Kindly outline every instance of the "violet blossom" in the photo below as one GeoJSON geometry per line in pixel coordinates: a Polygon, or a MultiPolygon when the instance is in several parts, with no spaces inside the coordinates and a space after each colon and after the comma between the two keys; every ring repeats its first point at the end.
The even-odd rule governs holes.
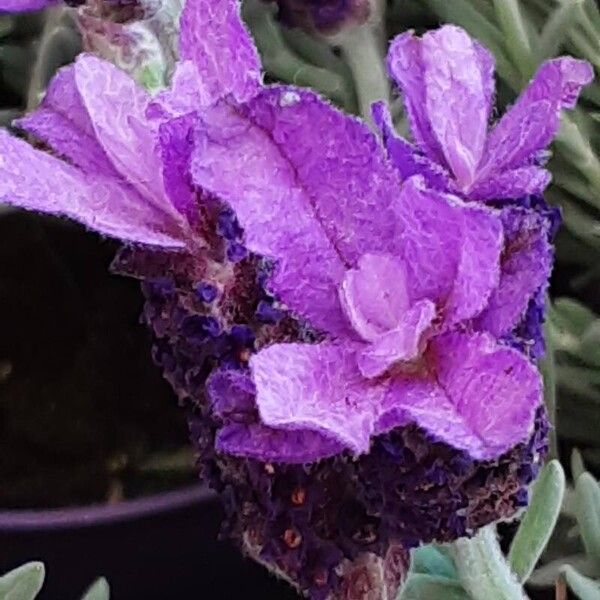
{"type": "MultiPolygon", "coordinates": [[[[85,54],[53,79],[41,107],[17,123],[47,145],[53,155],[0,131],[0,200],[19,207],[66,216],[126,244],[114,263],[116,271],[140,278],[146,299],[143,318],[155,335],[153,356],[188,412],[202,477],[221,493],[227,512],[226,530],[246,552],[314,598],[352,598],[364,586],[376,598],[393,596],[406,569],[406,549],[431,540],[450,541],[498,519],[508,518],[527,502],[527,490],[545,453],[547,429],[540,376],[527,354],[504,344],[547,281],[552,261],[548,218],[515,205],[509,212],[475,201],[470,192],[490,183],[476,166],[471,144],[486,148],[479,129],[474,143],[459,126],[480,104],[467,102],[445,117],[446,135],[434,147],[448,153],[440,164],[385,131],[391,158],[363,122],[338,110],[311,91],[283,85],[262,85],[260,60],[234,0],[188,0],[181,19],[179,61],[169,89],[152,98],[113,65],[85,54]],[[393,148],[396,143],[403,149],[400,161],[393,148]],[[408,173],[405,164],[420,166],[408,173]]],[[[584,62],[565,60],[534,81],[520,108],[526,115],[531,98],[558,108],[572,105],[583,82],[584,62]]],[[[548,124],[503,137],[505,175],[518,169],[515,156],[528,160],[549,141],[548,124]]],[[[453,37],[439,58],[449,64],[459,54],[463,71],[481,73],[484,51],[460,30],[443,28],[430,36],[453,37]]],[[[448,83],[444,69],[439,80],[429,77],[429,87],[448,83]]],[[[422,77],[410,92],[422,94],[426,83],[422,77]]],[[[491,98],[490,79],[485,79],[485,98],[491,98]]]]}

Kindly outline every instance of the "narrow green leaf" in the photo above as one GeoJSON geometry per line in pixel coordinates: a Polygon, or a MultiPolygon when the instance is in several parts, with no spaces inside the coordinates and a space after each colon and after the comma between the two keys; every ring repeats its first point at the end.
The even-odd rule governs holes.
{"type": "Polygon", "coordinates": [[[580,573],[590,577],[596,577],[600,575],[600,569],[584,554],[575,554],[577,555],[563,556],[550,562],[535,570],[527,582],[528,586],[537,587],[549,587],[553,586],[557,579],[564,570],[565,566],[570,566],[575,569],[580,573]]]}
{"type": "Polygon", "coordinates": [[[397,600],[470,600],[469,596],[465,590],[458,583],[443,577],[436,577],[431,575],[421,574],[411,574],[403,586],[400,594],[397,600]]]}
{"type": "Polygon", "coordinates": [[[43,585],[45,574],[45,569],[43,563],[39,562],[31,562],[11,571],[0,578],[0,598],[3,600],[33,600],[41,589],[43,585]]]}
{"type": "Polygon", "coordinates": [[[525,582],[535,567],[549,540],[559,515],[565,488],[565,474],[558,460],[553,460],[544,466],[532,489],[530,505],[523,518],[511,545],[508,558],[511,569],[520,582],[525,582]]]}
{"type": "Polygon", "coordinates": [[[411,561],[411,568],[414,573],[425,574],[452,579],[457,579],[458,575],[452,559],[446,555],[433,545],[428,545],[420,547],[413,551],[411,561]]]}
{"type": "Polygon", "coordinates": [[[593,558],[600,561],[600,488],[592,475],[586,472],[580,475],[576,483],[576,514],[580,529],[581,534],[587,553],[593,558]]]}
{"type": "Polygon", "coordinates": [[[453,556],[461,583],[473,600],[524,600],[526,597],[521,586],[517,581],[501,551],[496,535],[495,526],[489,526],[481,529],[473,539],[462,538],[452,544],[453,556]]]}
{"type": "Polygon", "coordinates": [[[108,582],[105,578],[101,577],[94,582],[88,589],[85,593],[81,600],[109,600],[110,596],[110,590],[108,582]]]}
{"type": "Polygon", "coordinates": [[[566,566],[562,571],[569,587],[580,600],[600,600],[600,584],[597,582],[579,573],[572,567],[566,566]]]}
{"type": "Polygon", "coordinates": [[[569,0],[554,11],[544,26],[542,30],[539,42],[535,53],[537,62],[541,62],[556,55],[576,17],[578,5],[582,4],[583,0],[569,0]]]}
{"type": "Polygon", "coordinates": [[[518,69],[523,77],[523,81],[527,81],[533,74],[536,67],[536,62],[532,50],[532,46],[538,46],[537,40],[530,40],[528,33],[528,26],[524,23],[524,18],[521,12],[518,0],[493,0],[493,2],[498,21],[506,37],[505,47],[512,58],[512,62],[518,69]]]}
{"type": "Polygon", "coordinates": [[[598,319],[597,315],[582,303],[570,298],[565,297],[554,300],[553,309],[560,318],[559,325],[564,326],[571,331],[577,336],[582,336],[588,327],[598,319]]]}

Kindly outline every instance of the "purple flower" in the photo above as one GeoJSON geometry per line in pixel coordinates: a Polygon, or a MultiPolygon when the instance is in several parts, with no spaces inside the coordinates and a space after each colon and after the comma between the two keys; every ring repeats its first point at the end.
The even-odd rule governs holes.
{"type": "Polygon", "coordinates": [[[448,25],[417,38],[411,31],[396,37],[391,45],[388,56],[389,71],[401,90],[415,145],[395,135],[386,107],[379,103],[374,108],[375,118],[382,130],[390,156],[404,178],[417,173],[424,175],[429,185],[475,200],[513,199],[532,194],[541,194],[550,181],[550,174],[540,166],[543,153],[557,131],[561,109],[574,107],[581,88],[593,79],[593,69],[589,63],[571,58],[559,58],[545,62],[516,102],[498,122],[488,130],[494,95],[494,60],[492,55],[462,29],[448,25]]]}
{"type": "MultiPolygon", "coordinates": [[[[545,285],[552,260],[548,219],[510,205],[500,209],[473,202],[471,192],[522,169],[539,174],[537,165],[519,166],[549,141],[548,127],[519,129],[531,102],[551,107],[555,125],[559,108],[573,103],[582,81],[582,62],[562,60],[559,64],[561,90],[556,92],[556,68],[514,109],[520,117],[486,139],[478,102],[461,86],[453,112],[435,126],[409,106],[428,153],[393,152],[410,146],[385,131],[392,161],[364,123],[337,110],[313,92],[282,85],[263,86],[257,52],[240,19],[235,0],[189,0],[181,17],[180,58],[170,89],[152,98],[115,67],[86,54],[58,73],[41,107],[18,123],[46,144],[52,155],[0,131],[0,199],[14,205],[71,218],[127,244],[114,265],[121,272],[140,277],[147,300],[143,316],[157,338],[153,355],[188,410],[203,475],[225,498],[230,533],[252,555],[283,573],[314,598],[337,597],[389,567],[384,585],[395,587],[405,565],[391,552],[398,542],[405,547],[436,539],[447,541],[515,512],[546,448],[540,376],[526,355],[504,343],[545,285]],[[502,173],[490,174],[488,149],[502,173]]],[[[430,37],[452,35],[435,62],[443,79],[427,78],[424,64],[410,71],[410,89],[433,115],[446,108],[434,91],[475,78],[485,99],[491,97],[491,79],[482,77],[485,53],[460,30],[444,28],[430,37]],[[443,80],[452,65],[461,70],[443,80]]],[[[511,184],[512,197],[523,189],[511,184]]]]}

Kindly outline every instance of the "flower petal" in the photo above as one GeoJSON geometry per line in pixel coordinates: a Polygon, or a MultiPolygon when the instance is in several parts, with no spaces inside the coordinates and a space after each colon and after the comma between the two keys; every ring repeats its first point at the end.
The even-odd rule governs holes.
{"type": "Polygon", "coordinates": [[[593,69],[587,62],[571,58],[560,58],[548,61],[542,65],[529,85],[521,95],[513,107],[507,112],[490,133],[478,178],[478,184],[502,171],[527,165],[539,151],[544,150],[558,130],[561,109],[573,108],[582,87],[590,83],[593,78],[593,69]]]}
{"type": "Polygon", "coordinates": [[[365,341],[373,341],[382,334],[395,328],[410,305],[406,281],[406,271],[402,263],[390,255],[365,254],[358,260],[358,268],[347,271],[340,287],[340,299],[345,313],[355,330],[365,341]]]}
{"type": "Polygon", "coordinates": [[[517,351],[497,345],[493,338],[484,334],[470,335],[453,333],[437,337],[431,343],[431,360],[436,370],[435,376],[400,375],[392,382],[376,427],[377,434],[412,421],[422,427],[436,438],[460,449],[468,451],[474,459],[490,459],[496,457],[527,438],[532,432],[536,410],[542,399],[541,378],[534,366],[517,351]]]}
{"type": "Polygon", "coordinates": [[[457,187],[447,171],[437,163],[432,161],[423,154],[414,146],[400,136],[396,134],[388,107],[384,102],[377,102],[372,105],[373,118],[376,125],[380,130],[385,148],[390,159],[398,171],[403,180],[407,179],[414,175],[422,175],[430,187],[445,191],[455,192],[457,187]]]}
{"type": "Polygon", "coordinates": [[[162,171],[159,158],[155,150],[157,145],[157,131],[145,116],[150,97],[133,79],[116,67],[91,55],[83,54],[75,62],[75,81],[84,106],[88,113],[96,136],[110,160],[121,175],[139,190],[149,201],[162,210],[176,214],[166,197],[162,179],[162,171]]]}
{"type": "Polygon", "coordinates": [[[278,267],[271,283],[274,292],[292,309],[311,321],[313,325],[333,333],[348,332],[348,327],[337,297],[337,289],[346,271],[366,252],[392,252],[398,245],[397,221],[392,206],[400,183],[391,166],[386,161],[376,139],[361,122],[342,113],[328,105],[312,92],[278,86],[266,89],[248,104],[237,108],[221,105],[205,112],[198,133],[192,167],[193,177],[197,185],[228,202],[236,212],[245,233],[247,245],[252,251],[278,260],[278,267]]]}
{"type": "Polygon", "coordinates": [[[381,376],[396,363],[412,361],[418,357],[423,347],[423,335],[433,322],[436,312],[435,305],[428,300],[422,300],[406,311],[396,328],[381,335],[372,343],[367,345],[365,349],[358,355],[357,362],[359,369],[363,376],[367,378],[375,378],[381,376]]]}
{"type": "Polygon", "coordinates": [[[484,308],[491,293],[498,283],[500,254],[503,240],[502,225],[497,213],[484,207],[465,203],[453,196],[425,188],[420,178],[414,177],[404,183],[397,207],[399,217],[403,226],[399,241],[401,246],[399,254],[406,266],[411,301],[430,299],[436,302],[447,325],[472,317],[484,308]]]}
{"type": "Polygon", "coordinates": [[[385,391],[383,387],[369,384],[356,369],[356,352],[361,346],[322,343],[317,345],[301,344],[276,344],[261,351],[251,358],[250,365],[257,390],[257,403],[260,416],[264,424],[276,428],[296,431],[305,429],[318,432],[338,442],[358,454],[368,451],[376,411],[385,391]]]}
{"type": "Polygon", "coordinates": [[[97,139],[89,116],[80,96],[75,79],[75,67],[70,65],[59,70],[50,83],[40,108],[28,114],[15,122],[17,126],[34,135],[49,146],[58,154],[87,172],[118,178],[120,177],[97,139]]]}
{"type": "Polygon", "coordinates": [[[9,12],[24,12],[40,10],[59,3],[59,0],[0,0],[0,13],[9,12]]]}
{"type": "Polygon", "coordinates": [[[345,449],[341,444],[316,432],[307,430],[295,431],[276,429],[257,423],[247,424],[233,423],[225,426],[217,432],[216,441],[216,451],[236,456],[241,456],[267,462],[283,462],[289,464],[302,464],[317,461],[340,453],[345,449]]]}
{"type": "Polygon", "coordinates": [[[551,176],[550,172],[543,168],[535,166],[527,166],[501,172],[478,184],[469,192],[469,197],[474,200],[489,200],[516,199],[531,195],[541,195],[549,184],[551,180],[551,176]]]}
{"type": "Polygon", "coordinates": [[[54,157],[33,148],[28,144],[0,130],[0,201],[31,210],[69,217],[98,232],[127,241],[179,249],[185,245],[176,223],[167,215],[157,210],[132,188],[106,176],[86,174],[54,157]]]}
{"type": "Polygon", "coordinates": [[[553,256],[552,247],[548,240],[548,223],[545,219],[532,210],[510,207],[501,212],[506,234],[506,239],[501,266],[501,274],[498,287],[491,296],[488,306],[476,320],[475,325],[478,329],[487,331],[498,337],[508,334],[517,324],[527,309],[529,302],[540,289],[546,285],[552,268],[553,256]]]}
{"type": "Polygon", "coordinates": [[[187,0],[181,18],[180,45],[180,54],[182,59],[192,61],[201,77],[196,81],[200,86],[199,94],[212,103],[231,94],[239,103],[248,100],[258,92],[261,80],[261,64],[255,45],[241,20],[240,11],[240,2],[236,0],[187,0]]]}
{"type": "Polygon", "coordinates": [[[467,33],[459,27],[448,25],[425,34],[421,40],[426,94],[426,109],[433,132],[461,188],[466,188],[473,180],[485,146],[493,85],[493,58],[480,45],[476,46],[467,33]]]}

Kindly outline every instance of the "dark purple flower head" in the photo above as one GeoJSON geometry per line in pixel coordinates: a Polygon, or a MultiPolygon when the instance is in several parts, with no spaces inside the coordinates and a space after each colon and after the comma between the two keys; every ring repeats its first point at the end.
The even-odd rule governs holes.
{"type": "Polygon", "coordinates": [[[369,18],[371,11],[371,0],[264,0],[268,2],[276,2],[278,6],[278,17],[286,26],[303,28],[308,31],[316,31],[327,34],[334,33],[347,24],[357,25],[363,23],[369,18]]]}
{"type": "Polygon", "coordinates": [[[188,411],[203,478],[222,494],[228,511],[228,531],[246,551],[314,597],[350,598],[365,587],[376,596],[397,586],[405,565],[405,549],[422,542],[452,540],[490,522],[511,516],[523,504],[525,491],[546,451],[540,374],[518,344],[506,344],[546,284],[552,260],[550,218],[514,203],[540,174],[538,165],[528,163],[553,135],[560,107],[571,106],[587,74],[587,65],[568,59],[548,63],[522,98],[486,139],[486,124],[492,90],[490,56],[458,28],[442,28],[420,41],[410,35],[397,38],[392,51],[410,94],[408,106],[423,145],[418,152],[385,130],[390,157],[364,123],[339,111],[310,90],[262,83],[257,52],[243,25],[235,0],[188,0],[181,19],[180,57],[170,90],[151,98],[120,70],[87,54],[58,72],[41,107],[19,123],[53,150],[52,156],[0,131],[0,198],[14,205],[68,217],[127,243],[116,264],[118,271],[141,278],[146,299],[144,318],[157,338],[153,355],[188,411]],[[482,202],[485,188],[510,201],[500,208],[482,202]],[[199,282],[215,287],[208,299],[199,282]]]}

